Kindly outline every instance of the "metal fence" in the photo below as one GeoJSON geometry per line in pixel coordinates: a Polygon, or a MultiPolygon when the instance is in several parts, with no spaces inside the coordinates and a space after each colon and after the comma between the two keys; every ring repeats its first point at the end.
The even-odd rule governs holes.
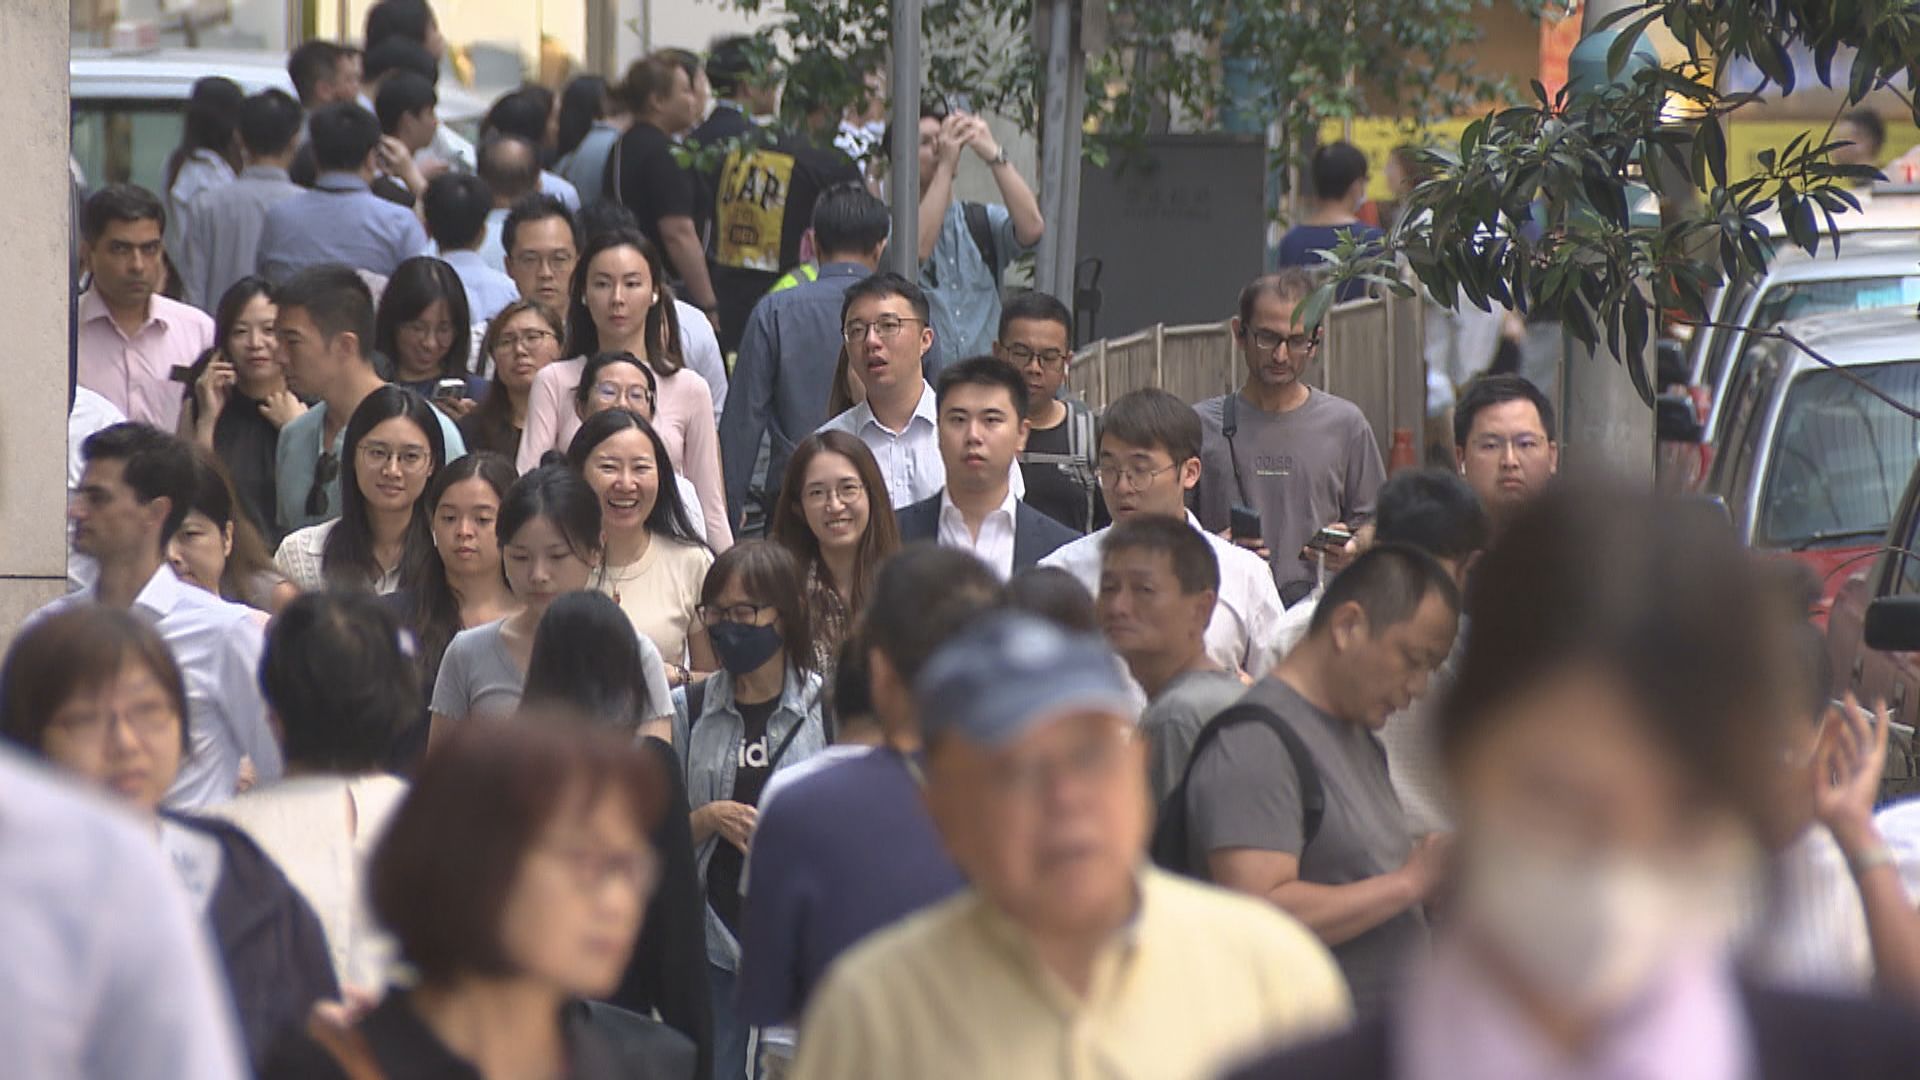
{"type": "MultiPolygon", "coordinates": [[[[1386,457],[1395,428],[1412,431],[1418,446],[1425,414],[1425,374],[1422,350],[1423,313],[1419,299],[1388,296],[1335,305],[1328,314],[1321,347],[1307,379],[1310,385],[1354,402],[1365,414],[1386,457]]],[[[1097,341],[1075,353],[1070,384],[1096,411],[1126,392],[1148,386],[1159,387],[1193,404],[1232,391],[1245,380],[1245,368],[1229,322],[1180,326],[1157,325],[1117,339],[1097,341]]]]}

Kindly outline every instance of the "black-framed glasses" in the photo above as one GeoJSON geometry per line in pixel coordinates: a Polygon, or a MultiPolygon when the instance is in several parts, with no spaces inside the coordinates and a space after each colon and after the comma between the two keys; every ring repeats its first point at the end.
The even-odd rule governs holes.
{"type": "Polygon", "coordinates": [[[747,603],[727,605],[714,605],[704,604],[696,606],[696,613],[704,625],[713,626],[723,622],[731,622],[741,624],[756,624],[761,612],[772,610],[774,605],[747,603]]]}
{"type": "Polygon", "coordinates": [[[322,451],[315,464],[313,482],[305,498],[305,512],[308,517],[319,517],[325,515],[329,506],[328,487],[339,478],[340,466],[339,456],[331,449],[322,451]]]}
{"type": "Polygon", "coordinates": [[[1256,329],[1247,333],[1247,338],[1256,351],[1261,354],[1270,355],[1284,344],[1290,354],[1296,357],[1303,357],[1310,354],[1317,349],[1320,339],[1318,334],[1305,334],[1283,335],[1270,330],[1256,329]]]}
{"type": "Polygon", "coordinates": [[[1057,369],[1063,367],[1070,357],[1069,352],[1057,349],[1036,350],[1023,344],[1002,345],[1008,359],[1014,366],[1022,368],[1037,360],[1044,369],[1057,369]]]}
{"type": "Polygon", "coordinates": [[[903,318],[888,315],[870,323],[857,320],[847,322],[843,328],[843,335],[846,342],[852,344],[864,341],[870,331],[876,334],[882,342],[894,342],[908,323],[922,323],[920,319],[911,317],[903,318]]]}

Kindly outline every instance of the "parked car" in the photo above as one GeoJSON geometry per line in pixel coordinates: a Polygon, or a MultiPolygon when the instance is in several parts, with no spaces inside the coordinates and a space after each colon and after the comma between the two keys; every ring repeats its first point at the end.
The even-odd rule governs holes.
{"type": "Polygon", "coordinates": [[[1723,325],[1702,328],[1693,341],[1691,378],[1685,392],[1694,425],[1663,423],[1660,459],[1664,486],[1681,491],[1696,490],[1712,469],[1713,459],[1724,449],[1727,413],[1727,390],[1758,332],[1786,321],[1821,314],[1920,303],[1920,232],[1855,232],[1842,237],[1839,254],[1824,244],[1816,257],[1794,247],[1781,250],[1763,277],[1734,282],[1715,297],[1709,321],[1723,325]]]}
{"type": "Polygon", "coordinates": [[[1880,795],[1883,802],[1920,793],[1920,747],[1916,747],[1915,726],[1920,724],[1920,468],[1916,468],[1908,481],[1895,518],[1879,546],[1852,566],[1831,603],[1826,630],[1829,659],[1836,683],[1831,692],[1836,699],[1851,690],[1867,707],[1884,700],[1893,719],[1888,758],[1880,795]]]}
{"type": "MultiPolygon", "coordinates": [[[[158,192],[164,179],[165,162],[181,138],[185,109],[194,81],[206,75],[230,77],[249,94],[273,87],[293,93],[284,54],[265,51],[216,50],[167,47],[126,52],[97,48],[75,48],[70,54],[71,152],[89,189],[113,182],[131,182],[158,192]]],[[[442,121],[468,138],[474,137],[488,102],[442,79],[437,112],[442,121]]]]}
{"type": "Polygon", "coordinates": [[[1888,403],[1920,404],[1920,314],[1910,305],[1862,312],[1835,313],[1789,322],[1782,327],[1833,363],[1831,368],[1786,341],[1768,338],[1755,344],[1730,379],[1725,437],[1709,478],[1709,490],[1725,499],[1739,535],[1755,550],[1779,552],[1808,563],[1823,580],[1823,608],[1838,587],[1837,571],[1878,549],[1920,454],[1920,423],[1888,403]]]}

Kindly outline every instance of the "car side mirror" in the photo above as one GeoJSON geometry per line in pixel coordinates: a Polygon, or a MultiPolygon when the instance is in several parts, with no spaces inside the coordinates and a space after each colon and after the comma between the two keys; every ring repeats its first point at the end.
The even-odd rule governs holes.
{"type": "Polygon", "coordinates": [[[1920,652],[1920,595],[1896,595],[1875,599],[1868,606],[1864,621],[1863,634],[1866,645],[1873,650],[1892,652],[1920,652]]]}
{"type": "Polygon", "coordinates": [[[1704,434],[1692,399],[1687,393],[1665,393],[1656,397],[1656,436],[1660,442],[1693,443],[1700,442],[1704,434]]]}

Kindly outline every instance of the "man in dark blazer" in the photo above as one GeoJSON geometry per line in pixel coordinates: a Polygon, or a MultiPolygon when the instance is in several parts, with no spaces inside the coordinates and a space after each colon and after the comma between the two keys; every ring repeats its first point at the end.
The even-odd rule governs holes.
{"type": "Polygon", "coordinates": [[[897,511],[897,521],[903,542],[927,541],[971,551],[1004,579],[1034,564],[1077,536],[1074,532],[1016,498],[1010,488],[1010,471],[1027,438],[1027,388],[1023,377],[1009,363],[986,355],[952,364],[941,373],[936,388],[937,435],[947,483],[939,493],[897,511]]]}

